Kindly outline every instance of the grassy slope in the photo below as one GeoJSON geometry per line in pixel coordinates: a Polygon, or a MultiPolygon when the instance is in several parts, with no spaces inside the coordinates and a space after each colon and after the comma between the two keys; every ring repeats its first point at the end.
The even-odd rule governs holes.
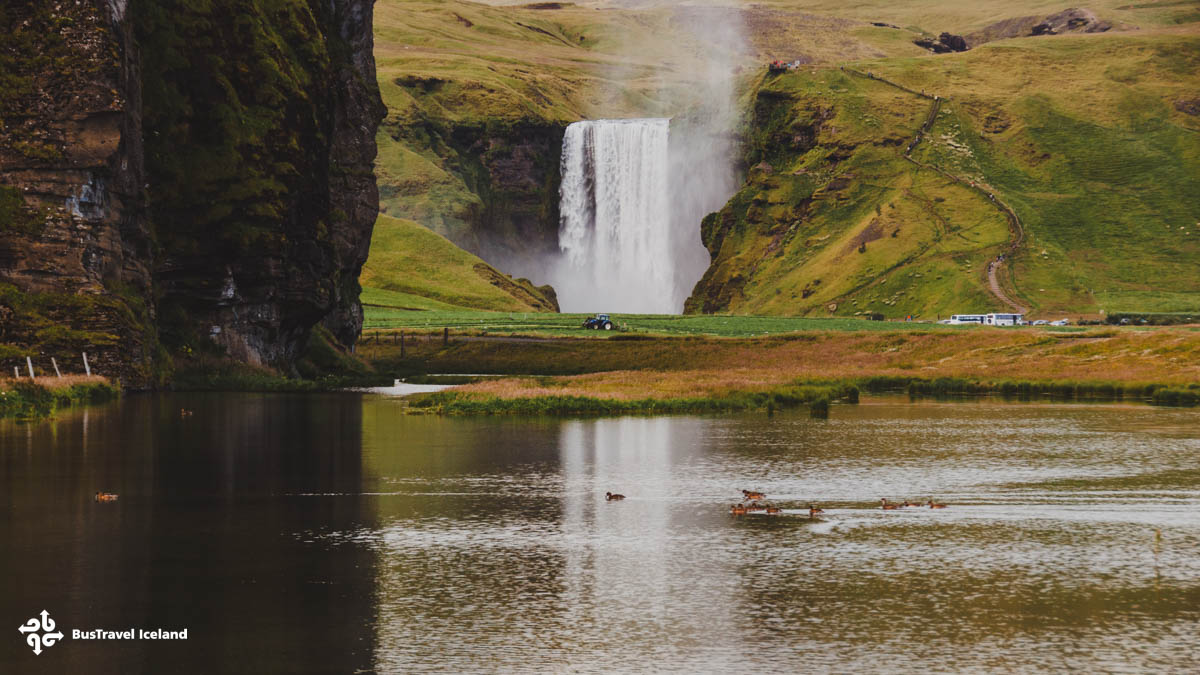
{"type": "MultiPolygon", "coordinates": [[[[913,88],[950,97],[933,129],[913,157],[985,185],[1016,209],[1029,235],[1014,264],[1014,281],[1021,296],[1041,312],[1117,310],[1192,311],[1200,307],[1200,156],[1200,121],[1175,109],[1174,103],[1192,92],[1200,57],[1200,40],[1184,35],[1117,34],[1007,40],[951,56],[874,60],[855,65],[913,88]]],[[[755,313],[827,313],[835,302],[838,314],[877,310],[893,316],[979,311],[999,306],[986,291],[985,262],[1003,250],[1009,234],[1000,214],[977,193],[899,159],[904,147],[881,147],[890,139],[916,131],[929,102],[878,82],[848,77],[839,71],[811,69],[767,80],[762,87],[770,95],[792,97],[791,109],[760,120],[750,132],[760,143],[771,137],[769,125],[803,127],[825,105],[837,115],[821,126],[816,149],[805,154],[762,155],[778,164],[772,177],[755,172],[722,216],[735,221],[734,235],[725,241],[707,280],[726,292],[703,309],[755,313]],[[885,237],[855,256],[849,243],[869,238],[881,226],[885,237]],[[854,176],[841,190],[830,190],[829,180],[854,176]],[[812,195],[811,206],[802,220],[792,217],[812,195]],[[854,147],[848,159],[839,148],[854,147]]]]}
{"type": "Polygon", "coordinates": [[[548,311],[552,305],[540,291],[525,280],[513,280],[501,274],[478,258],[458,248],[443,237],[411,221],[380,216],[373,232],[370,256],[363,269],[360,280],[364,288],[363,302],[368,312],[375,311],[370,304],[397,310],[443,310],[457,308],[506,311],[548,311]]]}
{"type": "Polygon", "coordinates": [[[1008,237],[1002,216],[978,195],[933,172],[918,170],[900,155],[928,111],[928,102],[879,82],[857,77],[836,69],[805,69],[782,76],[764,78],[750,132],[753,159],[768,162],[771,171],[753,169],[743,189],[705,227],[706,238],[723,237],[719,251],[699,291],[715,286],[727,290],[690,310],[751,313],[851,315],[878,311],[890,316],[932,316],[954,306],[987,308],[988,298],[982,269],[1008,237]],[[780,150],[796,134],[813,136],[811,149],[780,150]]]}
{"type": "Polygon", "coordinates": [[[1013,40],[988,45],[950,58],[871,64],[876,70],[911,86],[930,87],[954,99],[917,157],[990,184],[1020,215],[1028,233],[1027,246],[1015,259],[1014,280],[1020,294],[1041,309],[1088,311],[1193,311],[1200,307],[1200,121],[1175,109],[1175,101],[1195,96],[1196,72],[1200,71],[1200,38],[1189,36],[1124,34],[1013,40]]]}

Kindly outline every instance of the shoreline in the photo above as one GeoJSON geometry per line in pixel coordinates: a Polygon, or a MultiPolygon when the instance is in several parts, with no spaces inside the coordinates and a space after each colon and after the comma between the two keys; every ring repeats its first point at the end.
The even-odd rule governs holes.
{"type": "Polygon", "coordinates": [[[0,418],[29,419],[42,419],[52,417],[59,410],[64,408],[105,403],[120,398],[122,392],[118,386],[102,376],[69,375],[61,378],[46,377],[31,381],[27,378],[17,379],[0,379],[0,418]]]}

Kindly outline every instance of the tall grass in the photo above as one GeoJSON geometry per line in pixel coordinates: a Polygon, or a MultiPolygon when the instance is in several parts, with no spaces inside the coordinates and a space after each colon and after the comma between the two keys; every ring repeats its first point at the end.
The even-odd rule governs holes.
{"type": "Polygon", "coordinates": [[[107,402],[119,397],[120,389],[105,378],[98,376],[71,375],[60,378],[44,378],[40,381],[22,380],[0,380],[0,418],[11,417],[22,419],[34,419],[52,416],[59,409],[73,406],[107,402]]]}

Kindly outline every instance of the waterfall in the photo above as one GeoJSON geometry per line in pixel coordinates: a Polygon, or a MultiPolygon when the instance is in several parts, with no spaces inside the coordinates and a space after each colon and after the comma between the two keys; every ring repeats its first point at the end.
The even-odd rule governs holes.
{"type": "Polygon", "coordinates": [[[559,244],[563,256],[551,273],[563,312],[679,313],[695,279],[682,288],[677,267],[677,236],[673,234],[669,166],[669,119],[632,119],[575,122],[567,127],[562,145],[559,244]]]}

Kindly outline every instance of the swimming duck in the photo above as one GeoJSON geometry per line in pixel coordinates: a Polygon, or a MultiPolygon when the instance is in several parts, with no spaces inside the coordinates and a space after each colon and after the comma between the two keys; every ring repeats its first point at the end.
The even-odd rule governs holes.
{"type": "Polygon", "coordinates": [[[740,504],[736,504],[731,507],[731,514],[737,516],[744,515],[748,512],[745,506],[740,504]]]}
{"type": "Polygon", "coordinates": [[[778,507],[772,506],[766,506],[766,514],[771,515],[778,515],[782,513],[782,509],[778,507]]]}
{"type": "Polygon", "coordinates": [[[105,502],[118,501],[119,495],[115,493],[110,493],[98,491],[95,495],[95,501],[100,502],[105,502]]]}
{"type": "Polygon", "coordinates": [[[897,510],[903,507],[898,504],[889,504],[886,498],[881,498],[881,508],[884,510],[897,510]]]}
{"type": "Polygon", "coordinates": [[[911,502],[906,498],[903,505],[905,507],[921,507],[925,505],[917,502],[911,502]]]}
{"type": "Polygon", "coordinates": [[[823,512],[825,511],[814,504],[810,504],[809,509],[809,515],[810,519],[814,519],[817,515],[825,513],[823,512]]]}
{"type": "Polygon", "coordinates": [[[610,492],[606,492],[606,501],[617,501],[626,499],[625,495],[619,494],[615,494],[610,492]]]}
{"type": "Polygon", "coordinates": [[[756,502],[752,502],[745,507],[747,512],[750,513],[761,512],[765,511],[767,507],[756,502]]]}
{"type": "Polygon", "coordinates": [[[928,506],[932,509],[938,509],[947,508],[947,504],[936,503],[931,500],[928,502],[928,506]]]}
{"type": "Polygon", "coordinates": [[[744,496],[744,500],[756,500],[765,499],[765,494],[760,492],[751,491],[745,490],[741,490],[744,496]]]}

